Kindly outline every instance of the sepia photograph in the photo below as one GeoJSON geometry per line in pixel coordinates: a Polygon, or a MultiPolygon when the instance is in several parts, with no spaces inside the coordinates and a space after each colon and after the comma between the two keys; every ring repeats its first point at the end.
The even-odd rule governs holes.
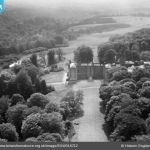
{"type": "MultiPolygon", "coordinates": [[[[15,142],[19,143],[24,142],[31,142],[36,143],[40,142],[53,143],[72,143],[71,147],[77,148],[79,142],[105,142],[109,143],[128,142],[150,142],[150,0],[0,0],[0,142],[4,143],[15,142]]],[[[124,147],[133,145],[120,145],[124,147]]],[[[0,145],[0,149],[4,146],[0,145]]]]}

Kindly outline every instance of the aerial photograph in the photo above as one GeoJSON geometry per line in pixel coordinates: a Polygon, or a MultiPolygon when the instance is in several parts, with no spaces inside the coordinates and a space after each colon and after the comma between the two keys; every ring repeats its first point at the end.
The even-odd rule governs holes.
{"type": "Polygon", "coordinates": [[[150,142],[150,0],[0,0],[0,142],[59,142],[67,142],[71,143],[78,142],[143,142],[150,142]]]}

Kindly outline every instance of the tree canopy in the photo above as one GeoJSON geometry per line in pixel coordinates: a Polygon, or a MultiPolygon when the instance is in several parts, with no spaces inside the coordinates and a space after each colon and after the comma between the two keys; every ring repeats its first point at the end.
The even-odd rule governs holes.
{"type": "Polygon", "coordinates": [[[93,52],[91,48],[86,46],[80,46],[82,47],[78,47],[77,50],[74,51],[74,60],[78,63],[89,63],[93,61],[93,52]]]}

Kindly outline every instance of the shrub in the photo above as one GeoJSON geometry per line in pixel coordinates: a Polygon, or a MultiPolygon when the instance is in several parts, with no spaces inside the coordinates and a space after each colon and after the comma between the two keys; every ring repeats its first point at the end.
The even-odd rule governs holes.
{"type": "Polygon", "coordinates": [[[32,66],[32,63],[30,59],[26,58],[22,60],[21,63],[22,68],[24,68],[32,66]]]}
{"type": "Polygon", "coordinates": [[[119,82],[114,80],[115,81],[110,82],[109,85],[110,86],[118,86],[119,84],[119,82]]]}
{"type": "Polygon", "coordinates": [[[99,91],[100,97],[103,101],[104,102],[104,106],[106,106],[107,103],[110,99],[112,95],[112,92],[113,90],[111,86],[103,86],[105,87],[101,87],[99,91]]]}
{"type": "Polygon", "coordinates": [[[132,77],[135,81],[139,81],[141,78],[145,77],[149,77],[150,75],[149,71],[147,69],[143,69],[137,68],[135,69],[134,69],[132,73],[132,77]]]}
{"type": "Polygon", "coordinates": [[[144,88],[148,86],[150,86],[150,81],[147,81],[143,83],[142,88],[144,88]]]}
{"type": "Polygon", "coordinates": [[[40,93],[34,93],[34,95],[33,93],[27,101],[27,105],[30,107],[35,106],[37,106],[41,108],[45,108],[46,105],[49,101],[49,99],[47,98],[48,97],[40,93]]]}
{"type": "Polygon", "coordinates": [[[51,86],[51,85],[47,87],[47,92],[50,93],[54,91],[55,91],[55,90],[54,86],[51,86]]]}
{"type": "Polygon", "coordinates": [[[16,74],[18,74],[22,68],[21,65],[15,65],[12,69],[12,71],[16,74]]]}
{"type": "Polygon", "coordinates": [[[68,103],[66,102],[61,102],[60,107],[60,112],[63,116],[64,120],[68,119],[69,117],[70,119],[71,112],[71,108],[70,108],[68,103]]]}
{"type": "Polygon", "coordinates": [[[108,136],[115,128],[114,127],[114,119],[116,115],[116,114],[120,112],[121,108],[120,106],[114,106],[110,111],[106,117],[105,115],[105,123],[107,127],[106,131],[107,129],[106,133],[107,131],[108,136]]]}
{"type": "Polygon", "coordinates": [[[4,117],[3,119],[2,115],[0,115],[0,124],[4,123],[4,117]]]}
{"type": "Polygon", "coordinates": [[[129,88],[133,91],[137,90],[136,89],[136,85],[132,82],[127,82],[123,84],[125,85],[124,86],[129,88]]]}
{"type": "Polygon", "coordinates": [[[62,102],[60,106],[62,108],[65,110],[65,114],[66,118],[70,118],[70,119],[81,117],[83,114],[83,110],[81,106],[82,104],[83,94],[82,96],[81,92],[77,91],[79,92],[70,91],[66,94],[67,95],[62,98],[62,102]]]}
{"type": "Polygon", "coordinates": [[[54,133],[58,133],[62,135],[63,134],[63,130],[62,117],[60,114],[61,113],[55,112],[51,113],[46,114],[48,113],[41,114],[40,121],[40,125],[42,128],[44,132],[54,133]]]}
{"type": "Polygon", "coordinates": [[[42,113],[43,112],[40,107],[34,106],[33,107],[27,108],[24,110],[24,114],[25,118],[30,115],[33,114],[42,113]]]}
{"type": "Polygon", "coordinates": [[[6,95],[7,85],[7,84],[3,78],[1,76],[0,78],[0,97],[4,95],[6,95]]]}
{"type": "Polygon", "coordinates": [[[37,139],[38,141],[43,142],[62,142],[62,139],[60,134],[56,133],[51,133],[53,134],[49,133],[43,133],[43,134],[38,136],[37,139]]]}
{"type": "Polygon", "coordinates": [[[19,104],[14,106],[13,106],[8,109],[7,114],[7,122],[11,123],[12,124],[16,127],[16,129],[19,134],[21,133],[21,130],[22,122],[24,118],[24,110],[28,107],[25,105],[19,104]]]}
{"type": "Polygon", "coordinates": [[[2,67],[2,69],[9,69],[9,64],[4,64],[2,67]]]}
{"type": "Polygon", "coordinates": [[[15,75],[12,71],[8,70],[2,70],[0,73],[0,78],[4,80],[5,81],[10,81],[15,75]]]}
{"type": "Polygon", "coordinates": [[[9,81],[8,84],[7,89],[7,93],[9,96],[10,97],[14,96],[12,95],[19,92],[19,88],[18,90],[16,79],[13,79],[9,81]]]}
{"type": "MultiPolygon", "coordinates": [[[[135,101],[131,97],[128,93],[124,93],[123,91],[122,93],[119,93],[119,95],[113,97],[118,97],[119,99],[117,99],[115,98],[114,100],[112,99],[112,102],[114,102],[111,104],[112,105],[112,107],[115,105],[112,105],[112,104],[120,105],[121,106],[125,104],[131,103],[135,101]],[[116,99],[116,100],[115,99],[116,99]]],[[[108,102],[107,104],[109,104],[108,102]]],[[[111,101],[110,102],[111,103],[111,101]]]]}
{"type": "Polygon", "coordinates": [[[139,135],[146,134],[146,126],[144,120],[137,116],[133,116],[132,114],[120,113],[118,113],[115,117],[114,121],[114,125],[116,128],[114,132],[112,133],[111,138],[113,138],[114,141],[116,141],[117,137],[123,136],[124,137],[124,141],[126,141],[131,140],[131,136],[132,137],[135,135],[139,135]]]}
{"type": "Polygon", "coordinates": [[[9,106],[8,101],[9,103],[9,99],[6,97],[1,97],[0,100],[0,114],[5,121],[5,114],[9,106]]]}
{"type": "Polygon", "coordinates": [[[129,78],[131,77],[131,73],[130,73],[126,70],[121,70],[117,71],[114,73],[113,74],[112,80],[120,81],[124,79],[129,78]]]}
{"type": "MultiPolygon", "coordinates": [[[[120,88],[120,93],[118,91],[118,94],[125,93],[130,95],[131,98],[136,99],[140,96],[139,95],[136,91],[137,90],[132,90],[136,87],[134,87],[134,83],[133,86],[132,88],[134,88],[132,89],[128,86],[131,86],[128,84],[127,86],[127,83],[125,87],[125,85],[121,85],[120,88]]],[[[114,95],[114,94],[113,93],[113,95],[114,95]]]]}
{"type": "Polygon", "coordinates": [[[132,104],[133,105],[130,105],[120,110],[120,113],[133,114],[131,115],[136,116],[141,117],[141,113],[142,115],[141,111],[136,105],[132,104]]]}
{"type": "MultiPolygon", "coordinates": [[[[111,95],[113,96],[117,96],[121,94],[121,93],[125,93],[125,89],[130,89],[126,87],[121,85],[117,85],[119,86],[112,86],[112,91],[111,95]]],[[[127,91],[126,90],[126,92],[127,92],[127,91]]]]}
{"type": "Polygon", "coordinates": [[[54,113],[43,113],[39,114],[41,113],[33,114],[29,115],[23,122],[22,127],[22,134],[24,137],[25,138],[32,137],[36,137],[43,133],[47,132],[50,133],[58,133],[62,135],[63,133],[64,128],[63,130],[62,115],[61,117],[60,113],[53,112],[54,113]]]}
{"type": "Polygon", "coordinates": [[[110,101],[108,101],[106,107],[105,114],[107,117],[107,115],[112,108],[113,104],[120,101],[120,97],[118,96],[112,96],[110,99],[110,101]]]}
{"type": "Polygon", "coordinates": [[[35,81],[35,91],[38,93],[42,92],[41,91],[41,82],[39,78],[36,78],[35,81]]]}
{"type": "Polygon", "coordinates": [[[32,114],[28,116],[27,117],[23,122],[22,125],[21,130],[22,136],[23,134],[24,139],[31,137],[37,137],[42,131],[42,129],[39,123],[40,123],[40,118],[41,114],[37,113],[38,114],[32,114]]]}
{"type": "Polygon", "coordinates": [[[65,134],[66,136],[70,136],[71,133],[72,135],[71,134],[72,138],[75,133],[75,131],[74,126],[72,121],[68,121],[68,120],[64,122],[65,128],[65,134]]]}
{"type": "Polygon", "coordinates": [[[108,86],[108,83],[103,83],[102,82],[101,87],[108,86]]]}
{"type": "Polygon", "coordinates": [[[142,97],[150,98],[150,86],[148,86],[146,87],[142,89],[141,88],[140,95],[142,97]]]}
{"type": "Polygon", "coordinates": [[[140,58],[141,56],[141,60],[148,61],[150,61],[150,52],[148,51],[144,51],[142,52],[140,58]]]}
{"type": "Polygon", "coordinates": [[[82,91],[78,90],[79,91],[76,91],[75,95],[75,99],[78,103],[82,105],[83,103],[83,98],[84,96],[82,91]]]}
{"type": "Polygon", "coordinates": [[[119,86],[109,86],[101,87],[100,90],[100,98],[102,98],[103,102],[102,100],[101,105],[105,111],[105,109],[107,104],[110,100],[111,96],[117,96],[121,94],[122,93],[130,95],[130,100],[132,96],[132,98],[136,98],[138,97],[135,91],[134,91],[130,88],[126,86],[122,85],[117,85],[119,86]]]}
{"type": "Polygon", "coordinates": [[[141,115],[142,118],[145,119],[147,118],[149,113],[150,113],[150,99],[142,97],[138,99],[136,103],[136,104],[140,110],[142,114],[141,115]]]}
{"type": "Polygon", "coordinates": [[[20,94],[26,99],[33,93],[33,89],[31,79],[26,72],[27,71],[21,70],[17,75],[16,79],[18,90],[19,88],[19,94],[20,94]]]}
{"type": "Polygon", "coordinates": [[[100,102],[101,110],[101,112],[104,113],[106,108],[106,106],[109,101],[111,97],[112,95],[113,97],[112,92],[113,90],[111,86],[106,86],[104,87],[100,87],[99,94],[100,94],[100,98],[103,100],[100,102]]]}
{"type": "Polygon", "coordinates": [[[132,141],[137,142],[150,142],[150,135],[137,135],[133,137],[132,140],[132,141]]]}
{"type": "Polygon", "coordinates": [[[24,141],[27,142],[38,142],[37,138],[33,137],[29,137],[31,138],[28,138],[24,141]]]}
{"type": "Polygon", "coordinates": [[[22,105],[25,101],[22,95],[18,94],[13,94],[12,98],[10,100],[10,105],[13,106],[19,103],[22,103],[22,105]]]}
{"type": "Polygon", "coordinates": [[[119,101],[115,103],[114,103],[112,107],[117,106],[121,106],[122,109],[130,105],[133,105],[135,102],[130,96],[129,94],[123,93],[119,95],[120,101],[119,101]]]}
{"type": "Polygon", "coordinates": [[[31,79],[32,83],[35,84],[36,77],[37,79],[39,76],[39,70],[36,66],[32,65],[28,67],[23,68],[26,70],[26,71],[28,75],[31,79]]]}
{"type": "Polygon", "coordinates": [[[43,134],[38,136],[37,139],[38,141],[43,142],[56,142],[56,139],[49,133],[43,133],[43,134]]]}
{"type": "Polygon", "coordinates": [[[121,85],[127,82],[137,83],[132,79],[131,78],[127,78],[120,81],[120,83],[121,85]]]}
{"type": "Polygon", "coordinates": [[[149,116],[146,120],[146,123],[148,134],[150,133],[150,118],[149,116]]]}
{"type": "Polygon", "coordinates": [[[136,84],[137,86],[137,90],[142,88],[143,83],[147,81],[150,81],[150,78],[144,77],[140,79],[136,84]]]}
{"type": "Polygon", "coordinates": [[[4,124],[5,123],[1,124],[0,125],[0,137],[1,139],[5,139],[9,141],[10,142],[16,141],[14,142],[18,141],[18,132],[17,134],[16,129],[12,124],[8,123],[4,124]]]}
{"type": "Polygon", "coordinates": [[[63,142],[63,140],[60,134],[58,133],[52,133],[51,136],[55,138],[56,142],[63,142]]]}
{"type": "Polygon", "coordinates": [[[130,105],[134,105],[135,101],[133,100],[132,99],[128,94],[126,94],[122,93],[122,94],[117,96],[113,96],[107,104],[106,107],[105,116],[106,114],[105,118],[106,116],[106,119],[108,114],[109,116],[111,112],[110,112],[113,108],[118,106],[120,109],[120,110],[124,108],[125,108],[130,105]]]}
{"type": "Polygon", "coordinates": [[[46,82],[47,81],[43,80],[41,82],[41,93],[45,95],[48,94],[48,90],[47,87],[46,82]]]}
{"type": "Polygon", "coordinates": [[[6,139],[0,139],[0,142],[8,142],[8,140],[6,139]]]}
{"type": "Polygon", "coordinates": [[[59,112],[59,108],[58,104],[50,102],[50,103],[47,104],[45,108],[45,111],[46,113],[59,112]]]}

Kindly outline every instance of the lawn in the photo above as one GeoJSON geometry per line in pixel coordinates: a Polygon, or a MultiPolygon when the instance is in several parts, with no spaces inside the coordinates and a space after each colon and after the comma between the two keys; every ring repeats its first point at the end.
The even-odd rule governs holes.
{"type": "Polygon", "coordinates": [[[42,75],[42,79],[44,79],[48,85],[49,84],[54,83],[63,82],[63,79],[65,71],[60,71],[62,72],[50,72],[50,73],[43,76],[42,75]]]}
{"type": "Polygon", "coordinates": [[[58,90],[55,91],[51,93],[47,94],[47,95],[50,99],[50,100],[59,104],[60,104],[61,99],[65,96],[67,92],[69,92],[72,88],[72,86],[69,86],[65,87],[58,91],[58,90]]]}

